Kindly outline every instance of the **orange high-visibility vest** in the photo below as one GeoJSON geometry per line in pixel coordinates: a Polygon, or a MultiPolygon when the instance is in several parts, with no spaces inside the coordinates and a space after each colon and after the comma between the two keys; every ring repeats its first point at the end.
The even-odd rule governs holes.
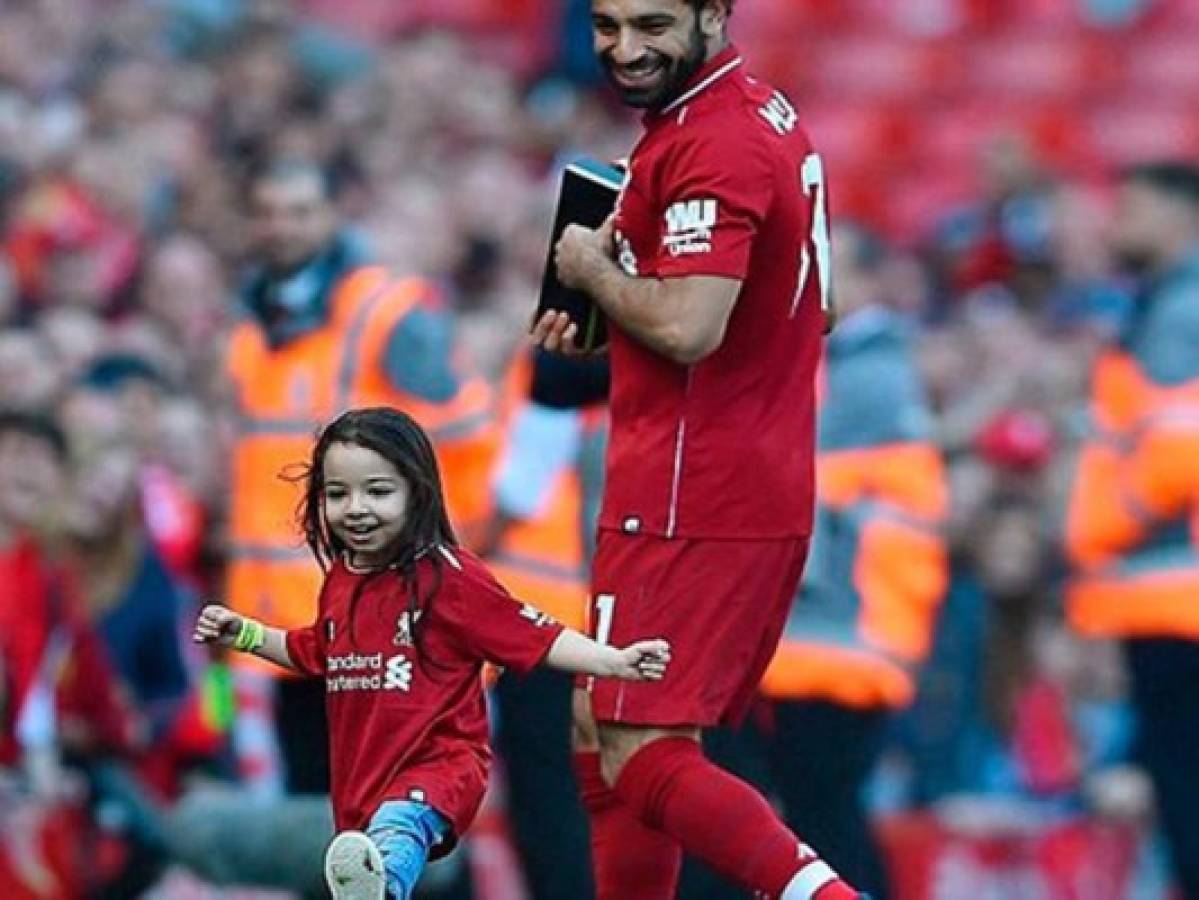
{"type": "MultiPolygon", "coordinates": [[[[535,606],[567,626],[580,630],[584,629],[588,594],[588,582],[583,530],[590,525],[583,521],[582,487],[576,466],[559,472],[542,507],[533,518],[510,522],[486,561],[499,581],[516,597],[535,606]]],[[[532,372],[528,354],[519,354],[505,380],[507,397],[505,421],[509,424],[518,417],[520,409],[529,403],[527,394],[532,372]]],[[[584,429],[593,430],[602,425],[602,413],[588,412],[584,414],[584,429]]]]}
{"type": "Polygon", "coordinates": [[[761,682],[762,692],[771,699],[828,701],[855,708],[899,707],[912,701],[915,690],[915,670],[930,652],[937,614],[948,584],[948,565],[941,527],[949,501],[942,459],[929,434],[928,415],[903,330],[888,314],[868,311],[850,318],[829,342],[820,390],[819,448],[816,462],[817,506],[805,574],[777,650],[761,682]]]}
{"type": "Polygon", "coordinates": [[[466,379],[452,399],[443,404],[428,403],[395,388],[383,367],[387,342],[396,324],[430,293],[430,285],[419,278],[395,279],[382,267],[364,267],[351,272],[335,289],[327,324],[280,347],[271,348],[261,327],[253,321],[241,322],[232,335],[227,361],[239,404],[238,438],[233,452],[227,601],[232,608],[277,627],[292,628],[312,623],[322,575],[301,538],[296,515],[303,491],[300,482],[318,430],[346,409],[383,405],[399,408],[413,416],[428,432],[437,452],[450,513],[457,527],[474,527],[487,513],[489,498],[487,483],[496,447],[492,388],[479,378],[466,379]]]}
{"type": "Polygon", "coordinates": [[[1066,522],[1066,550],[1076,568],[1066,593],[1068,621],[1082,634],[1095,637],[1177,637],[1199,640],[1199,379],[1166,386],[1150,380],[1131,353],[1112,349],[1097,360],[1093,378],[1091,412],[1094,432],[1080,451],[1066,522]]]}
{"type": "Polygon", "coordinates": [[[583,546],[581,493],[578,476],[572,471],[564,471],[557,478],[544,508],[535,519],[511,523],[486,561],[494,575],[515,597],[536,607],[569,627],[581,630],[585,627],[585,613],[588,596],[583,546]]]}
{"type": "MultiPolygon", "coordinates": [[[[902,707],[914,699],[916,668],[930,652],[936,617],[948,583],[948,564],[940,524],[947,502],[943,469],[938,452],[929,445],[916,444],[820,454],[817,461],[819,502],[816,529],[830,521],[831,510],[855,508],[856,533],[851,571],[843,573],[847,582],[836,586],[845,595],[836,615],[817,624],[803,620],[802,598],[762,681],[762,693],[776,700],[825,700],[857,708],[902,707]],[[864,498],[885,495],[886,501],[869,501],[864,498]]],[[[817,553],[820,536],[814,536],[813,550],[817,553]]]]}

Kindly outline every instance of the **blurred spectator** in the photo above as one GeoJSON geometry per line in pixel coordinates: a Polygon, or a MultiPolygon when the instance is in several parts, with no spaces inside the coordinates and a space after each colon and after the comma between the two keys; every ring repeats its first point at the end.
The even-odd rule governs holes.
{"type": "Polygon", "coordinates": [[[115,395],[84,389],[65,400],[75,472],[66,526],[70,559],[84,603],[105,642],[116,668],[150,730],[149,741],[163,741],[173,727],[188,685],[181,650],[183,599],[147,533],[142,504],[140,455],[129,419],[115,395]]]}
{"type": "Polygon", "coordinates": [[[140,453],[130,421],[116,394],[89,388],[75,391],[65,401],[74,469],[65,528],[67,564],[73,573],[83,608],[104,644],[123,692],[129,697],[140,727],[136,758],[140,782],[126,766],[109,763],[92,767],[88,772],[101,807],[107,806],[120,822],[132,854],[122,872],[123,889],[133,891],[152,884],[165,864],[168,843],[161,817],[149,795],[170,796],[179,788],[173,738],[189,688],[181,650],[185,609],[182,596],[167,571],[146,530],[140,488],[140,453]]]}
{"type": "Polygon", "coordinates": [[[15,328],[0,331],[0,395],[4,406],[31,411],[45,409],[53,403],[62,385],[62,374],[48,342],[36,331],[15,328]]]}
{"type": "Polygon", "coordinates": [[[51,357],[60,366],[63,378],[68,382],[78,379],[101,352],[105,339],[105,325],[97,316],[86,310],[68,307],[55,307],[45,311],[38,319],[38,330],[52,351],[51,357]]]}
{"type": "Polygon", "coordinates": [[[762,684],[771,701],[767,740],[774,778],[789,826],[821,848],[822,855],[851,882],[880,898],[888,896],[883,862],[868,825],[863,790],[880,755],[890,711],[910,705],[915,693],[914,673],[929,651],[938,610],[948,577],[941,525],[948,502],[941,458],[932,441],[931,417],[916,371],[909,334],[902,320],[880,304],[880,271],[885,251],[874,234],[844,223],[832,233],[839,322],[826,343],[825,389],[818,427],[818,498],[813,540],[800,591],[777,652],[762,684]]]}
{"type": "Polygon", "coordinates": [[[1079,186],[1063,186],[1054,193],[1050,235],[1054,285],[1049,289],[1046,314],[1056,330],[1090,329],[1099,337],[1109,337],[1119,329],[1129,309],[1130,299],[1125,285],[1117,279],[1107,231],[1112,220],[1110,207],[1095,191],[1079,186]]]}
{"type": "Polygon", "coordinates": [[[938,239],[938,249],[944,256],[942,263],[955,290],[964,292],[991,284],[1008,284],[1022,300],[1034,301],[1041,286],[1040,272],[1049,224],[1049,181],[1028,141],[1016,132],[997,135],[984,144],[980,153],[981,199],[976,205],[958,211],[943,224],[938,239]]]}
{"type": "Polygon", "coordinates": [[[191,236],[177,235],[166,239],[151,251],[144,270],[140,290],[140,303],[144,310],[169,338],[171,348],[182,356],[178,361],[183,378],[206,396],[216,396],[217,387],[213,380],[220,363],[218,348],[229,327],[228,285],[226,274],[218,257],[206,244],[191,236]]]}
{"type": "Polygon", "coordinates": [[[143,465],[142,476],[143,505],[147,522],[158,549],[174,576],[194,593],[210,594],[215,586],[214,557],[218,552],[214,530],[220,511],[218,498],[228,477],[225,461],[214,450],[214,446],[226,446],[232,441],[215,430],[217,423],[204,408],[192,398],[176,397],[166,401],[160,409],[148,458],[143,465]]]}
{"type": "Polygon", "coordinates": [[[1120,187],[1115,243],[1123,265],[1136,277],[1138,290],[1128,322],[1094,366],[1090,431],[1081,453],[1069,509],[1066,542],[1076,572],[1067,597],[1071,623],[1085,636],[1123,639],[1127,653],[1133,702],[1139,718],[1139,755],[1155,785],[1162,820],[1184,896],[1199,896],[1199,780],[1188,750],[1199,740],[1199,708],[1192,689],[1199,672],[1199,621],[1195,600],[1199,587],[1199,554],[1196,537],[1199,490],[1199,199],[1199,167],[1182,161],[1137,166],[1125,174],[1120,187]]]}
{"type": "Polygon", "coordinates": [[[115,687],[107,657],[80,604],[72,582],[47,558],[44,515],[64,487],[65,439],[51,421],[31,414],[1,413],[0,418],[0,572],[5,589],[0,598],[0,767],[22,767],[31,790],[51,801],[71,791],[60,770],[64,755],[76,762],[88,762],[128,748],[133,740],[132,725],[115,687]]]}

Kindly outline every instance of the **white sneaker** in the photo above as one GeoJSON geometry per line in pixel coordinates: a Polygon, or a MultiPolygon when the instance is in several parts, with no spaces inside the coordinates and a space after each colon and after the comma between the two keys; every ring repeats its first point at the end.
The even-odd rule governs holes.
{"type": "Polygon", "coordinates": [[[385,877],[382,856],[373,841],[364,833],[357,831],[345,831],[338,834],[328,847],[325,857],[325,878],[333,900],[385,900],[385,877]]]}

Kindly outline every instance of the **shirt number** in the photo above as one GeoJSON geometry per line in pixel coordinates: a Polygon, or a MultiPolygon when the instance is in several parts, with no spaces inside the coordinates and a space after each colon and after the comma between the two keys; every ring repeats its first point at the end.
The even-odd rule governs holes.
{"type": "Polygon", "coordinates": [[[812,200],[811,234],[802,248],[798,281],[789,316],[794,317],[801,299],[806,290],[809,278],[815,275],[818,280],[821,308],[826,314],[831,308],[831,249],[824,168],[822,158],[814,153],[808,155],[803,161],[800,172],[801,184],[804,194],[812,200]],[[815,273],[812,264],[813,251],[815,256],[815,273]]]}
{"type": "Polygon", "coordinates": [[[616,599],[615,594],[601,594],[596,596],[595,605],[597,617],[596,642],[601,645],[608,646],[613,619],[614,607],[616,599]]]}

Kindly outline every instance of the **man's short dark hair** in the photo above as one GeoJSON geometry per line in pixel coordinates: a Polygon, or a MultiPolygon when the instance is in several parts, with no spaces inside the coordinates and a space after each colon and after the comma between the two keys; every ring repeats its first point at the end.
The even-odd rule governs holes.
{"type": "Polygon", "coordinates": [[[248,175],[248,185],[251,190],[264,183],[276,183],[289,181],[299,178],[310,178],[315,180],[320,187],[322,198],[326,200],[333,200],[333,188],[329,174],[322,165],[309,159],[292,157],[284,157],[271,159],[252,168],[248,175]]]}
{"type": "Polygon", "coordinates": [[[140,382],[164,390],[169,387],[168,380],[158,368],[146,359],[131,353],[111,353],[100,356],[87,368],[78,381],[82,386],[102,392],[117,392],[130,382],[140,382]]]}
{"type": "Polygon", "coordinates": [[[34,438],[46,444],[52,451],[59,462],[65,461],[67,454],[67,442],[63,431],[54,419],[47,415],[41,413],[18,410],[0,410],[0,439],[13,434],[18,434],[34,438]]]}
{"type": "Polygon", "coordinates": [[[1183,200],[1199,208],[1199,165],[1179,160],[1163,160],[1135,165],[1125,170],[1123,180],[1127,182],[1143,184],[1153,188],[1163,193],[1183,200]]]}

